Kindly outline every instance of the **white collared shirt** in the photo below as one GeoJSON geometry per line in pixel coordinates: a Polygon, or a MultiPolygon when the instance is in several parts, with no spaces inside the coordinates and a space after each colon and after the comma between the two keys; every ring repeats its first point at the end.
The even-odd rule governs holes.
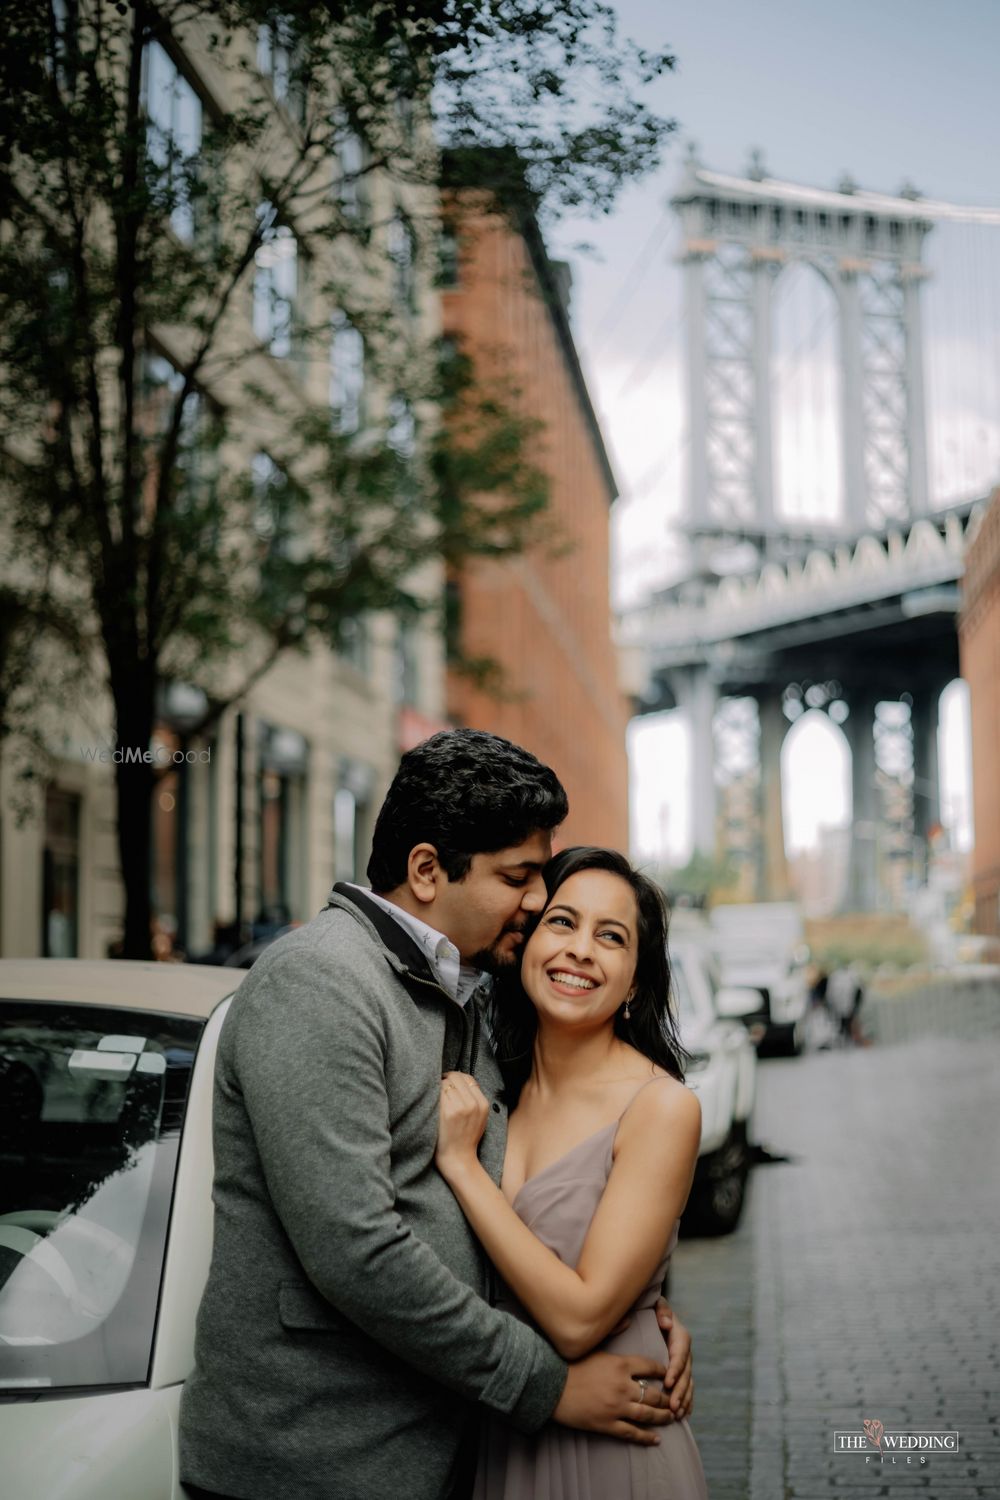
{"type": "Polygon", "coordinates": [[[427,959],[435,976],[448,994],[461,1005],[465,1005],[482,976],[480,971],[462,963],[459,950],[447,937],[420,919],[373,891],[347,882],[348,889],[356,890],[388,913],[416,942],[427,959]]]}

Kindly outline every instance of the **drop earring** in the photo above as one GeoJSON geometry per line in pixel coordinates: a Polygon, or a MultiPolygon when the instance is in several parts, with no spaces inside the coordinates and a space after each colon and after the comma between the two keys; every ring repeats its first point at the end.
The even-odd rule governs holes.
{"type": "Polygon", "coordinates": [[[624,1018],[627,1022],[631,1017],[630,1005],[633,997],[631,993],[626,1000],[624,1010],[624,1018]]]}

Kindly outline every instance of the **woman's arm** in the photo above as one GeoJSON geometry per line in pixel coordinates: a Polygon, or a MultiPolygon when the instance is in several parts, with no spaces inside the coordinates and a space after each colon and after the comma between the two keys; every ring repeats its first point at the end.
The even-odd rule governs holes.
{"type": "Polygon", "coordinates": [[[700,1104],[689,1090],[672,1078],[644,1089],[619,1125],[615,1163],[585,1241],[577,1269],[568,1267],[534,1235],[513,1210],[479,1162],[476,1153],[488,1106],[474,1080],[465,1075],[447,1074],[443,1083],[437,1164],[496,1269],[565,1359],[579,1359],[607,1336],[635,1302],[661,1260],[673,1225],[687,1201],[700,1139],[700,1104]]]}

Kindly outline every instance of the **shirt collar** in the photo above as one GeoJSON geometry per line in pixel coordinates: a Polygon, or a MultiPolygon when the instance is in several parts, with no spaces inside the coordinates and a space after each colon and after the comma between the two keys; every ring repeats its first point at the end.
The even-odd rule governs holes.
{"type": "Polygon", "coordinates": [[[464,1006],[482,977],[480,971],[463,963],[458,949],[447,937],[417,917],[373,891],[344,881],[347,889],[357,891],[392,917],[416,942],[441,986],[455,1001],[464,1006]]]}

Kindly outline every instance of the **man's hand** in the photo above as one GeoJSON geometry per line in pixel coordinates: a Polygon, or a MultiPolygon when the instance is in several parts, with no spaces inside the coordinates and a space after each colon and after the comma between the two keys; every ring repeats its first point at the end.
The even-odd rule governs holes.
{"type": "Polygon", "coordinates": [[[689,1416],[693,1405],[694,1386],[692,1370],[691,1337],[686,1327],[673,1313],[667,1301],[661,1297],[656,1304],[657,1321],[664,1334],[669,1360],[665,1382],[666,1389],[669,1393],[669,1409],[678,1420],[689,1416]]]}
{"type": "Polygon", "coordinates": [[[555,1420],[569,1427],[602,1433],[645,1446],[656,1445],[660,1438],[648,1428],[673,1422],[662,1383],[666,1372],[664,1366],[642,1356],[621,1356],[604,1353],[596,1353],[569,1366],[567,1383],[553,1415],[555,1420]]]}

